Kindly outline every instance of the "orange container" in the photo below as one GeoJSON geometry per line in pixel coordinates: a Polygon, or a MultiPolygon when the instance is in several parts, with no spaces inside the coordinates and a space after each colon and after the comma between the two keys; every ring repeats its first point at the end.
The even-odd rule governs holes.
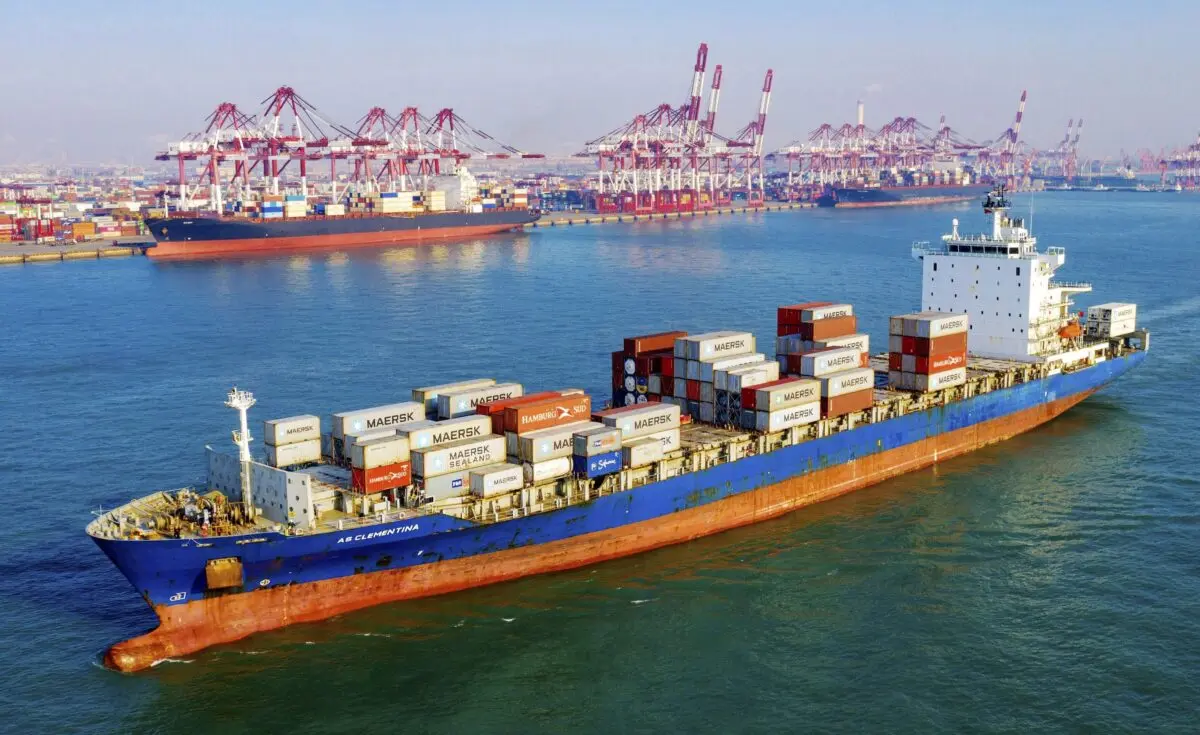
{"type": "Polygon", "coordinates": [[[852,412],[864,410],[871,407],[873,402],[873,389],[868,389],[831,397],[821,397],[821,413],[823,418],[838,417],[852,412]]]}
{"type": "Polygon", "coordinates": [[[591,413],[591,396],[576,394],[508,407],[504,411],[504,430],[520,434],[579,421],[585,421],[591,413]]]}

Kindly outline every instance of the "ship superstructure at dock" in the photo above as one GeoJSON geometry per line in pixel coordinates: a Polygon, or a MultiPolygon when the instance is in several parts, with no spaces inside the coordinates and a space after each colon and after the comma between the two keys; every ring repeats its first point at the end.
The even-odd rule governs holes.
{"type": "Polygon", "coordinates": [[[381,394],[379,406],[269,420],[251,432],[252,395],[235,389],[226,402],[239,416],[235,453],[207,449],[207,481],[199,486],[156,493],[96,517],[87,531],[160,617],[158,629],[112,647],[105,660],[123,671],[291,623],[324,619],[354,609],[590,564],[765,520],[1014,436],[1059,415],[1143,361],[1150,341],[1131,303],[1108,303],[1072,317],[1069,298],[1085,288],[1050,279],[1065,262],[1065,250],[1039,249],[1024,224],[1011,217],[1001,191],[984,204],[991,232],[967,237],[955,229],[939,244],[913,247],[922,264],[922,310],[893,317],[885,350],[860,331],[852,303],[810,301],[777,307],[776,334],[770,339],[721,324],[704,333],[665,332],[628,338],[612,355],[612,399],[569,386],[534,388],[500,375],[381,394]],[[951,283],[929,286],[944,271],[979,273],[1013,269],[1012,278],[991,277],[989,309],[957,305],[951,283]],[[1032,317],[1016,306],[1032,296],[1040,299],[1032,317]]]}

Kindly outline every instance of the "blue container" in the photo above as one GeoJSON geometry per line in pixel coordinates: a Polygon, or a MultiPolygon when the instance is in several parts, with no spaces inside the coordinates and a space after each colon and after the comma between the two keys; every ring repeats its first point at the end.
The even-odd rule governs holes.
{"type": "Polygon", "coordinates": [[[386,192],[380,194],[380,198],[398,198],[398,194],[395,192],[386,192]]]}
{"type": "Polygon", "coordinates": [[[618,472],[622,469],[622,454],[620,450],[597,455],[591,457],[573,456],[573,467],[575,474],[584,476],[588,478],[594,478],[618,472]]]}
{"type": "Polygon", "coordinates": [[[298,195],[288,195],[283,198],[287,202],[306,202],[306,197],[298,195]]]}

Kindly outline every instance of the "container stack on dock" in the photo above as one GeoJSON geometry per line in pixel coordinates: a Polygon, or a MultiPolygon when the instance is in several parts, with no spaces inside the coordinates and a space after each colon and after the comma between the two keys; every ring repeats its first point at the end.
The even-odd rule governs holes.
{"type": "Polygon", "coordinates": [[[316,415],[301,415],[293,417],[264,421],[264,432],[267,463],[277,468],[285,468],[318,462],[322,459],[320,421],[316,415]]]}
{"type": "Polygon", "coordinates": [[[889,383],[893,388],[921,392],[929,392],[960,385],[966,382],[967,349],[969,318],[967,314],[936,312],[924,312],[891,317],[889,321],[889,383]]]}
{"type": "Polygon", "coordinates": [[[777,337],[776,350],[778,363],[786,374],[817,380],[820,386],[820,418],[832,418],[869,408],[873,403],[874,373],[869,367],[869,335],[857,332],[857,320],[851,304],[817,301],[778,307],[777,313],[777,337]]]}
{"type": "Polygon", "coordinates": [[[1133,333],[1136,329],[1136,305],[1128,303],[1118,303],[1114,302],[1088,307],[1085,332],[1088,337],[1106,339],[1110,339],[1127,335],[1133,333]]]}

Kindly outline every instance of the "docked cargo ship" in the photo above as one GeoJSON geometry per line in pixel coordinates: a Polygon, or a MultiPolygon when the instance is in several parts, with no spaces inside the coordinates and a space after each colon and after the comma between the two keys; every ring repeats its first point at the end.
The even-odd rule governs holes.
{"type": "Polygon", "coordinates": [[[921,312],[891,318],[887,350],[873,353],[850,304],[812,301],[778,308],[773,360],[747,331],[721,330],[694,335],[674,331],[628,339],[612,356],[613,408],[601,408],[580,388],[527,392],[521,384],[486,378],[414,389],[402,402],[321,417],[306,415],[264,421],[265,456],[252,454],[248,415],[254,397],[234,388],[225,404],[239,412],[235,454],[207,448],[208,480],[201,486],[159,492],[97,515],[86,531],[158,615],[157,629],[109,648],[105,663],[125,671],[281,626],[322,619],[371,605],[443,593],[601,562],[754,523],[997,443],[1053,419],[1144,361],[1150,343],[1132,304],[1102,304],[1077,317],[1070,299],[1090,286],[1051,280],[1066,258],[1063,248],[1041,249],[998,191],[984,202],[991,231],[960,235],[957,221],[942,241],[911,246],[922,272],[921,312]],[[952,276],[977,269],[995,273],[972,288],[952,276]],[[996,306],[977,312],[977,296],[996,306]]]}
{"type": "Polygon", "coordinates": [[[990,187],[986,184],[962,185],[886,185],[838,186],[827,187],[826,191],[816,200],[818,206],[827,207],[852,208],[926,205],[971,201],[986,193],[990,187]]]}

